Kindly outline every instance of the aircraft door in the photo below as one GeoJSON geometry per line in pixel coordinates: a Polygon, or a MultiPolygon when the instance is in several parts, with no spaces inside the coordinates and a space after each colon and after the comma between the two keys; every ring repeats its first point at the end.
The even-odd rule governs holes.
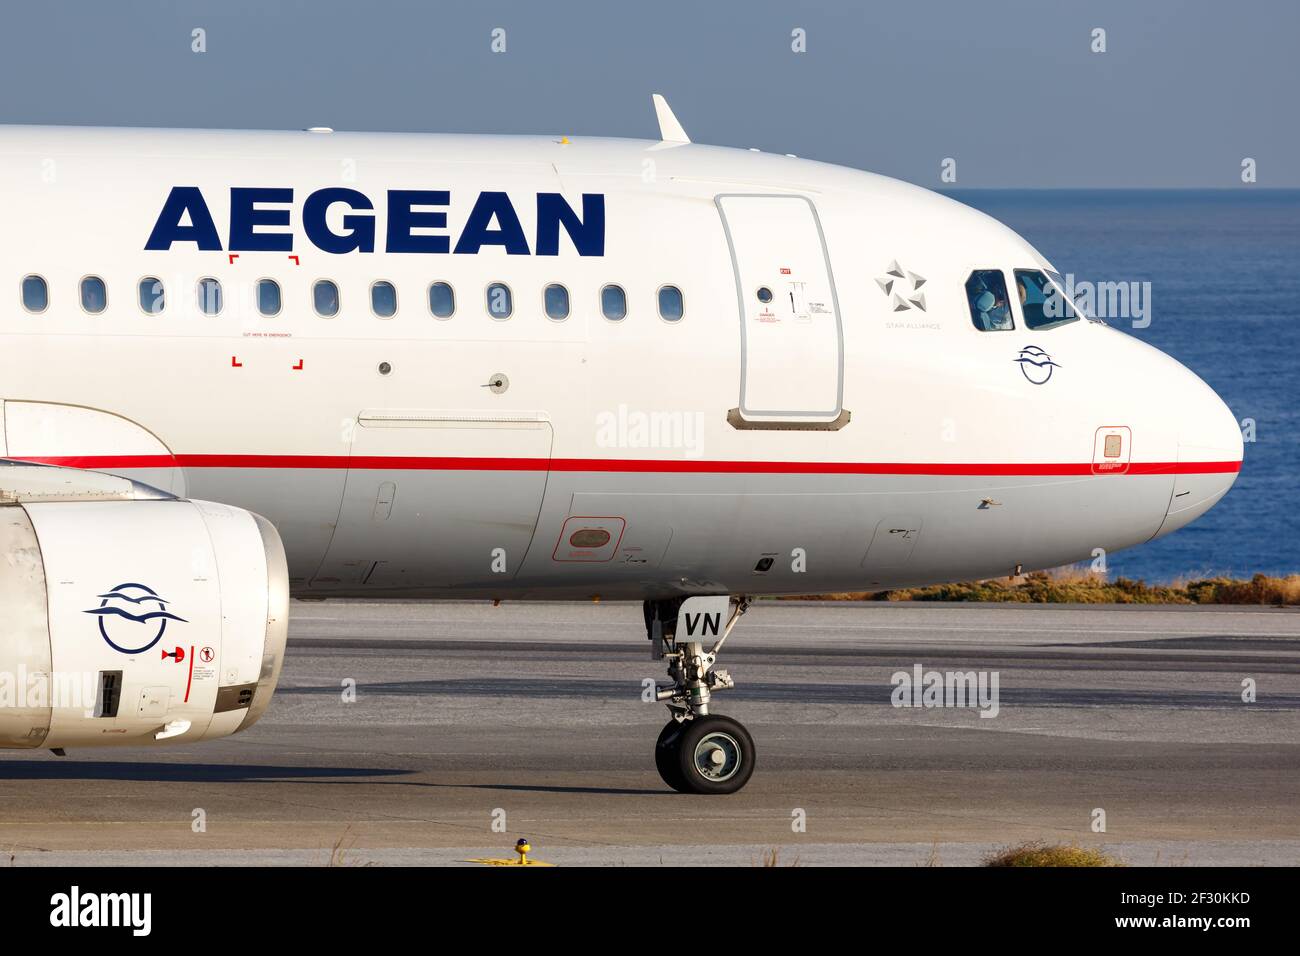
{"type": "Polygon", "coordinates": [[[716,198],[732,256],[740,314],[742,356],[739,406],[730,418],[737,427],[762,427],[763,422],[824,427],[842,422],[843,341],[838,303],[829,260],[816,209],[806,197],[787,195],[723,195],[716,198]]]}

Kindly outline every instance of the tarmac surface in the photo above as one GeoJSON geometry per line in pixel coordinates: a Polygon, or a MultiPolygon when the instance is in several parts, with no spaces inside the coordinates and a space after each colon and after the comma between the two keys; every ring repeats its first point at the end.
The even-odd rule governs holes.
{"type": "Polygon", "coordinates": [[[740,622],[720,657],[738,687],[714,697],[715,709],[745,722],[756,740],[759,764],[747,789],[730,797],[683,796],[667,790],[653,768],[652,747],[668,711],[641,699],[644,679],[665,679],[663,664],[651,660],[638,605],[361,602],[295,602],[281,686],[265,718],[244,734],[200,745],[69,753],[0,752],[0,865],[319,864],[453,864],[473,858],[505,858],[519,835],[531,839],[535,858],[559,864],[656,865],[978,864],[991,850],[1032,841],[1100,846],[1132,864],[1300,864],[1300,610],[1274,608],[759,602],[740,622]],[[997,675],[997,707],[895,707],[893,676],[916,668],[997,675]],[[1256,700],[1242,700],[1249,680],[1256,700]]]}

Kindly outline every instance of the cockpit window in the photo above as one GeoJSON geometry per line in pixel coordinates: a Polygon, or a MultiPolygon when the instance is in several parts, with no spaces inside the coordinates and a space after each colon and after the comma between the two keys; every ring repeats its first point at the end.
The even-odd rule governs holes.
{"type": "Polygon", "coordinates": [[[999,270],[975,270],[966,281],[966,290],[973,323],[978,330],[985,331],[1013,330],[1014,326],[1003,273],[999,270]]]}
{"type": "Polygon", "coordinates": [[[1016,269],[1014,273],[1024,323],[1030,330],[1046,330],[1078,320],[1079,314],[1065,293],[1058,276],[1041,271],[1016,269]]]}

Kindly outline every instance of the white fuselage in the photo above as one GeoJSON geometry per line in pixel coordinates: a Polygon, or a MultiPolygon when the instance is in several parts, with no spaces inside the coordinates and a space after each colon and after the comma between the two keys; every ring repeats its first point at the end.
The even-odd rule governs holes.
{"type": "Polygon", "coordinates": [[[1051,269],[1030,245],[999,223],[937,194],[875,175],[793,158],[695,145],[577,138],[78,129],[0,128],[0,389],[5,425],[0,455],[122,474],[185,496],[245,507],[275,523],[287,550],[291,586],[298,594],[648,598],[697,593],[796,593],[887,588],[1055,566],[1141,543],[1188,523],[1228,491],[1242,458],[1235,418],[1206,384],[1166,355],[1094,321],[1030,330],[1016,301],[1010,330],[976,329],[965,282],[975,270],[1051,269]],[[273,279],[283,300],[276,316],[258,314],[257,282],[273,279]],[[169,224],[168,198],[200,195],[218,246],[191,204],[169,224]],[[324,279],[337,287],[337,315],[317,315],[313,287],[324,279]],[[49,300],[38,314],[23,305],[24,278],[41,277],[49,300]],[[82,307],[85,277],[102,280],[108,303],[95,315],[82,307]],[[392,284],[397,312],[380,318],[371,307],[374,283],[392,284]],[[221,283],[221,313],[204,314],[197,289],[204,278],[221,283]],[[428,290],[438,282],[454,290],[454,313],[435,318],[428,290]],[[544,289],[567,289],[568,317],[548,318],[544,289]],[[603,288],[623,289],[626,317],[605,317],[603,288]],[[141,281],[164,291],[160,313],[141,310],[141,281]],[[663,288],[680,291],[680,319],[661,317],[663,288]],[[491,310],[494,284],[508,286],[511,311],[491,310]],[[251,204],[244,189],[280,190],[251,204]]]}

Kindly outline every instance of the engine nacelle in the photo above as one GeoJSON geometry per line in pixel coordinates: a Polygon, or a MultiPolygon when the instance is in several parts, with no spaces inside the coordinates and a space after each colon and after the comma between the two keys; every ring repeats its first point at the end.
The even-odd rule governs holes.
{"type": "Polygon", "coordinates": [[[114,745],[150,745],[160,741],[190,742],[226,736],[255,724],[269,703],[281,670],[287,633],[288,581],[285,555],[278,533],[267,520],[244,510],[215,503],[161,497],[156,500],[31,500],[0,506],[0,604],[6,624],[0,634],[0,748],[72,748],[114,745]]]}

